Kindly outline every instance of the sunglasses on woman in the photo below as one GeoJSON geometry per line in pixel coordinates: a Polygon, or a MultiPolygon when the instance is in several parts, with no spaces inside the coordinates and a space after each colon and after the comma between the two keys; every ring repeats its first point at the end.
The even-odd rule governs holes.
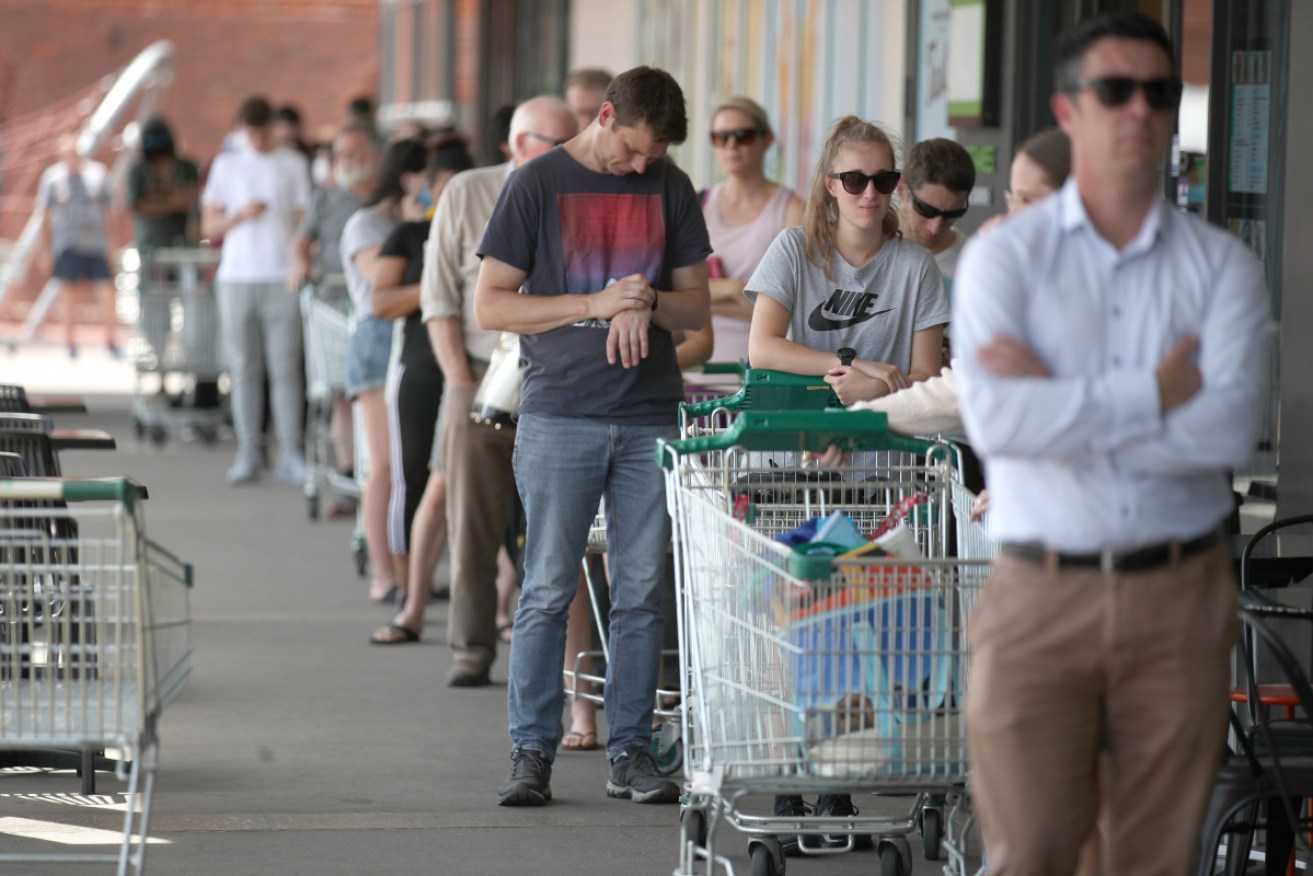
{"type": "Polygon", "coordinates": [[[1150,108],[1160,111],[1173,109],[1178,105],[1183,89],[1182,80],[1174,77],[1163,77],[1144,80],[1123,76],[1109,76],[1077,82],[1071,92],[1087,89],[1092,90],[1099,101],[1104,107],[1113,108],[1123,106],[1131,99],[1137,89],[1142,90],[1146,101],[1150,108]]]}
{"type": "Polygon", "coordinates": [[[874,183],[877,192],[884,195],[892,194],[901,177],[900,171],[890,170],[882,170],[872,175],[868,175],[861,171],[851,170],[838,173],[830,173],[827,177],[839,180],[844,190],[851,195],[863,195],[869,184],[874,183]]]}
{"type": "Polygon", "coordinates": [[[952,210],[941,210],[919,199],[909,190],[913,208],[921,216],[928,220],[932,220],[941,217],[947,222],[951,222],[961,218],[968,212],[969,205],[965,204],[960,208],[952,210]]]}
{"type": "Polygon", "coordinates": [[[715,148],[724,147],[732,137],[739,145],[752,146],[763,132],[758,129],[752,128],[737,128],[739,129],[715,130],[710,132],[711,143],[715,148]]]}

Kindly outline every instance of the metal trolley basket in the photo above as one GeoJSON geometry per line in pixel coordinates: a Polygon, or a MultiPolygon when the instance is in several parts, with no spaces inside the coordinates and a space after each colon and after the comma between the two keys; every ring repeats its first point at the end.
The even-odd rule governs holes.
{"type": "Polygon", "coordinates": [[[306,482],[304,487],[308,515],[313,521],[321,515],[321,492],[327,488],[340,495],[360,498],[360,487],[356,480],[338,472],[332,434],[332,413],[335,402],[345,396],[348,340],[350,332],[350,305],[343,277],[335,275],[323,278],[318,284],[305,284],[300,294],[307,381],[306,394],[309,407],[305,440],[306,482]]]}
{"type": "Polygon", "coordinates": [[[964,831],[945,837],[945,827],[963,822],[967,762],[962,714],[969,658],[964,623],[989,564],[949,557],[952,469],[948,447],[889,434],[883,414],[838,411],[766,412],[748,410],[718,434],[659,445],[658,456],[668,472],[668,499],[676,534],[681,654],[685,664],[683,728],[688,799],[682,818],[679,874],[733,867],[713,850],[722,821],[749,835],[753,874],[783,874],[785,861],[777,834],[798,834],[803,852],[828,854],[852,848],[859,834],[877,836],[882,874],[911,873],[909,834],[920,826],[927,855],[936,858],[946,846],[951,860],[946,872],[965,872],[964,831]],[[841,508],[863,532],[899,512],[917,542],[918,558],[877,558],[816,542],[791,548],[773,537],[841,508]],[[910,810],[903,816],[785,817],[751,815],[743,810],[746,795],[830,793],[858,790],[919,791],[910,810]],[[824,471],[802,464],[801,451],[818,452],[836,444],[852,454],[844,468],[824,471]],[[932,793],[953,803],[949,818],[929,801],[932,793]],[[842,847],[821,843],[821,837],[850,836],[842,847]]]}
{"type": "Polygon", "coordinates": [[[128,480],[87,481],[43,479],[0,480],[0,750],[80,752],[84,793],[94,793],[95,753],[110,747],[118,751],[117,777],[127,783],[122,845],[117,854],[36,854],[0,852],[0,862],[115,862],[119,874],[143,872],[158,751],[157,725],[162,709],[178,695],[189,677],[191,648],[189,606],[192,569],[144,536],[137,486],[128,480]]]}
{"type": "Polygon", "coordinates": [[[219,250],[204,248],[164,248],[142,251],[139,277],[137,333],[130,348],[136,371],[133,416],[137,437],[149,437],[156,446],[166,442],[171,429],[191,428],[208,444],[214,444],[227,414],[221,405],[205,408],[185,406],[169,393],[165,385],[168,375],[179,375],[195,383],[216,381],[226,368],[222,353],[219,308],[213,285],[214,271],[219,261],[219,250]],[[143,381],[146,374],[156,375],[156,382],[143,381]]]}

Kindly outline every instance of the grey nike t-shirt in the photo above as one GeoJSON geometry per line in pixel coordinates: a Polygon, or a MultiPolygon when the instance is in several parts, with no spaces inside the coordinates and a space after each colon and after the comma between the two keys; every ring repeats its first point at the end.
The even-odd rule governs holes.
{"type": "Polygon", "coordinates": [[[832,279],[805,257],[805,229],[795,226],[780,232],[746,285],[745,295],[754,303],[757,295],[766,295],[791,311],[789,339],[814,350],[833,351],[846,346],[855,349],[859,358],[894,365],[905,372],[910,369],[913,333],[950,322],[950,304],[932,254],[900,237],[889,240],[871,262],[860,268],[854,268],[835,253],[832,279]]]}

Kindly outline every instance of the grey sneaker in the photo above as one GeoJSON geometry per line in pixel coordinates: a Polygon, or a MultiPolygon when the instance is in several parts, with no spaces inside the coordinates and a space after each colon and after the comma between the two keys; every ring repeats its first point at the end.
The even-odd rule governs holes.
{"type": "Polygon", "coordinates": [[[260,463],[258,457],[251,453],[239,452],[226,474],[226,482],[231,485],[237,485],[254,482],[260,477],[260,463]]]}
{"type": "Polygon", "coordinates": [[[307,475],[306,466],[303,458],[299,455],[282,455],[275,473],[275,479],[281,483],[299,487],[305,484],[307,475]]]}
{"type": "Polygon", "coordinates": [[[498,789],[498,805],[509,806],[541,806],[551,799],[550,781],[552,766],[545,756],[536,751],[528,749],[517,749],[511,753],[512,770],[510,775],[498,789]]]}
{"type": "Polygon", "coordinates": [[[607,788],[608,797],[629,798],[638,803],[676,803],[680,796],[680,786],[674,781],[660,773],[651,754],[646,747],[625,750],[612,761],[607,788]]]}

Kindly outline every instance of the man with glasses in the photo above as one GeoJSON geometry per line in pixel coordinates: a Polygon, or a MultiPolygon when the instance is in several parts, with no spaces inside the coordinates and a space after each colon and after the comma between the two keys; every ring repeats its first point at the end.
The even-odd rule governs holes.
{"type": "Polygon", "coordinates": [[[677,406],[684,395],[671,332],[700,329],[709,318],[708,239],[697,197],[688,176],[665,156],[669,145],[687,138],[687,118],[682,90],[666,71],[639,66],[613,79],[595,120],[575,138],[512,175],[498,202],[479,249],[481,261],[474,312],[483,328],[518,332],[526,365],[514,453],[515,477],[526,511],[525,582],[514,624],[508,687],[513,771],[497,791],[501,805],[536,806],[551,800],[551,767],[560,740],[564,695],[562,675],[566,620],[592,521],[605,494],[611,580],[610,645],[605,691],[610,769],[606,794],[643,803],[676,803],[680,785],[659,773],[648,750],[663,631],[663,584],[671,523],[664,510],[664,478],[654,459],[655,439],[674,437],[677,406]]]}
{"type": "MultiPolygon", "coordinates": [[[[516,429],[472,421],[470,412],[478,382],[483,378],[501,332],[481,329],[474,316],[474,296],[480,265],[477,249],[496,203],[512,172],[548,152],[554,143],[569,139],[576,131],[575,118],[558,98],[540,95],[516,107],[509,127],[512,162],[463,172],[452,179],[439,202],[428,240],[421,284],[421,312],[444,377],[443,413],[432,466],[435,474],[445,470],[452,583],[447,638],[453,660],[446,679],[453,687],[478,687],[490,684],[489,670],[497,654],[496,605],[497,553],[504,541],[514,485],[511,458],[516,429]]],[[[442,489],[442,483],[431,478],[428,489],[442,489]]]]}
{"type": "Polygon", "coordinates": [[[907,239],[927,249],[932,253],[950,291],[958,257],[967,236],[952,226],[967,212],[969,195],[975,183],[975,167],[968,152],[959,144],[943,137],[916,143],[907,156],[897,190],[898,215],[900,230],[907,239]]]}
{"type": "Polygon", "coordinates": [[[974,658],[967,708],[975,796],[993,874],[1062,874],[1081,873],[1136,874],[1189,873],[1199,850],[1199,828],[1226,738],[1230,650],[1236,635],[1236,593],[1221,525],[1233,509],[1228,470],[1245,462],[1254,449],[1265,392],[1263,345],[1269,306],[1260,265],[1236,239],[1163,201],[1162,175],[1181,89],[1171,43],[1159,23],[1120,11],[1099,15],[1081,24],[1059,47],[1053,114],[1071,140],[1072,174],[1060,191],[971,242],[963,256],[955,317],[963,416],[972,444],[987,462],[993,535],[1002,551],[970,620],[974,658]]]}

